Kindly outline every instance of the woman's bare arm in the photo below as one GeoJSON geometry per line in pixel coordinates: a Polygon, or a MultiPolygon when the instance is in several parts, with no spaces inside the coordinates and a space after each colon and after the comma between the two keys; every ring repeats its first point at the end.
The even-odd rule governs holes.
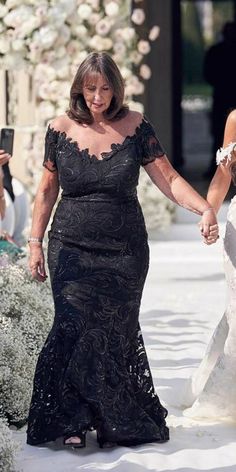
{"type": "Polygon", "coordinates": [[[177,171],[173,167],[165,155],[144,166],[146,171],[156,186],[171,200],[181,206],[197,214],[202,215],[203,227],[203,235],[208,237],[209,231],[209,226],[217,224],[215,213],[212,209],[208,211],[210,204],[202,197],[198,193],[185,179],[181,177],[177,171]]]}
{"type": "MultiPolygon", "coordinates": [[[[232,160],[230,161],[226,159],[220,163],[211,182],[208,190],[207,199],[211,206],[213,207],[217,213],[222,204],[229,189],[231,181],[231,175],[229,165],[235,160],[236,163],[236,155],[235,150],[232,154],[232,160]]],[[[236,109],[229,114],[227,119],[225,128],[224,137],[223,147],[226,147],[230,142],[236,142],[236,109]]]]}
{"type": "MultiPolygon", "coordinates": [[[[58,197],[59,189],[58,172],[50,172],[49,170],[45,169],[36,194],[34,205],[30,238],[36,238],[43,239],[45,231],[51,215],[53,207],[58,197]]],[[[29,243],[30,247],[30,253],[29,266],[33,277],[37,280],[43,282],[46,278],[45,263],[42,244],[34,241],[29,243]]]]}

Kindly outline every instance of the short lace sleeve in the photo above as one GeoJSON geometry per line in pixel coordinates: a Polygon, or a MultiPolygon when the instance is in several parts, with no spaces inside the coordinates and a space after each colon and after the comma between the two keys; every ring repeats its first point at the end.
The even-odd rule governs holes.
{"type": "Polygon", "coordinates": [[[57,147],[58,136],[59,132],[50,127],[50,125],[49,124],[45,137],[45,151],[44,155],[43,166],[49,170],[49,171],[53,172],[57,171],[56,159],[57,147]]]}
{"type": "Polygon", "coordinates": [[[218,165],[224,161],[226,165],[232,158],[232,154],[234,150],[235,152],[236,146],[236,142],[230,142],[226,147],[218,149],[216,155],[216,161],[217,165],[218,165]],[[225,160],[226,158],[226,162],[225,160]]]}
{"type": "Polygon", "coordinates": [[[141,165],[144,166],[152,162],[157,158],[159,158],[166,153],[157,137],[154,129],[150,122],[144,117],[142,124],[140,128],[140,132],[138,138],[139,151],[141,155],[141,165]]]}

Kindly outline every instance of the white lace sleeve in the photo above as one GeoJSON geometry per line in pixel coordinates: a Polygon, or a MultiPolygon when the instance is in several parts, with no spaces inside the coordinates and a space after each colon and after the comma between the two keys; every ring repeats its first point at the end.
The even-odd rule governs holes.
{"type": "Polygon", "coordinates": [[[236,142],[230,142],[226,147],[218,149],[216,155],[216,162],[218,166],[226,157],[227,159],[226,163],[228,163],[228,161],[231,161],[232,156],[232,152],[233,152],[236,146],[236,142]]]}

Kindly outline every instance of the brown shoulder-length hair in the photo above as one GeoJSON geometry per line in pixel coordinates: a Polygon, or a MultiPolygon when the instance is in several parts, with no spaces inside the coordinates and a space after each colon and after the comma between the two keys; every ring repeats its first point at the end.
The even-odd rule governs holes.
{"type": "Polygon", "coordinates": [[[126,115],[128,111],[128,106],[124,104],[124,81],[118,68],[114,61],[107,52],[94,52],[89,54],[79,67],[73,81],[70,92],[70,98],[69,109],[66,111],[68,116],[76,122],[90,124],[94,122],[92,115],[85,102],[83,94],[83,86],[88,81],[90,76],[101,74],[107,81],[112,89],[113,95],[109,108],[104,113],[104,118],[111,121],[115,121],[120,119],[126,115]]]}

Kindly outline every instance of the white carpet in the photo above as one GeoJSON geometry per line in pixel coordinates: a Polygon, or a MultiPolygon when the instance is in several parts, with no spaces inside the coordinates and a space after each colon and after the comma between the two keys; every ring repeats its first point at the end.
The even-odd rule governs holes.
{"type": "Polygon", "coordinates": [[[150,241],[151,257],[150,269],[143,296],[141,311],[141,324],[155,384],[158,393],[162,401],[169,411],[168,422],[170,429],[170,441],[161,445],[153,444],[130,448],[119,447],[105,450],[98,449],[93,432],[88,435],[86,449],[74,451],[66,450],[58,446],[38,448],[25,445],[25,431],[15,432],[13,436],[23,444],[18,456],[18,466],[22,472],[74,472],[78,471],[97,472],[103,471],[122,472],[142,472],[146,471],[167,472],[171,471],[186,472],[204,471],[219,472],[236,472],[236,425],[229,424],[199,423],[184,417],[180,405],[185,380],[190,376],[202,357],[208,341],[215,326],[223,313],[226,300],[225,284],[221,251],[222,239],[215,246],[207,247],[194,237],[189,241],[186,232],[191,236],[196,232],[191,225],[183,225],[184,240],[171,240],[170,234],[165,241],[150,241]]]}

